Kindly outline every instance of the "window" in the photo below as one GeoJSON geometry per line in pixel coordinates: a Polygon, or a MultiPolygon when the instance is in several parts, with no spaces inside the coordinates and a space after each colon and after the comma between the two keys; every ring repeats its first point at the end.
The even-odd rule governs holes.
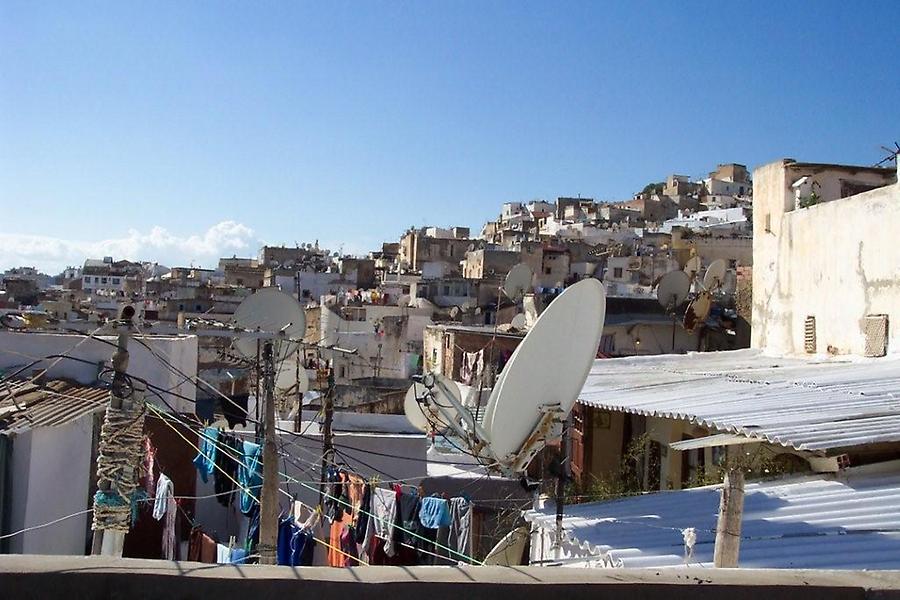
{"type": "Polygon", "coordinates": [[[108,277],[102,277],[101,279],[101,283],[103,284],[107,284],[108,277]]]}
{"type": "Polygon", "coordinates": [[[550,275],[552,271],[550,267],[546,267],[548,268],[545,268],[545,274],[550,275]]]}
{"type": "Polygon", "coordinates": [[[197,312],[201,312],[203,311],[202,306],[203,305],[197,304],[195,308],[195,309],[197,312]]]}
{"type": "Polygon", "coordinates": [[[623,268],[621,267],[614,267],[613,272],[614,278],[622,278],[623,274],[623,268]]]}
{"type": "Polygon", "coordinates": [[[112,283],[115,285],[119,285],[120,283],[120,278],[112,278],[112,283]]]}
{"type": "Polygon", "coordinates": [[[448,285],[444,285],[443,288],[443,295],[448,296],[450,295],[450,286],[448,285]]]}

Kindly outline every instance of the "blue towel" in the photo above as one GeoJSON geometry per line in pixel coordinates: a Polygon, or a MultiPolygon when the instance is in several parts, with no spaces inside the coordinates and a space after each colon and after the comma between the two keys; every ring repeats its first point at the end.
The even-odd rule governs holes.
{"type": "Polygon", "coordinates": [[[193,459],[193,463],[198,470],[201,478],[205,484],[208,480],[208,476],[214,472],[218,434],[218,429],[209,427],[202,430],[203,435],[200,436],[200,453],[193,459]]]}
{"type": "Polygon", "coordinates": [[[422,498],[419,516],[420,521],[424,527],[431,529],[436,529],[442,527],[447,527],[451,524],[451,520],[448,502],[444,499],[434,496],[422,498]]]}
{"type": "Polygon", "coordinates": [[[230,564],[244,564],[246,560],[247,553],[245,549],[241,548],[233,548],[231,551],[231,557],[230,564]]]}
{"type": "Polygon", "coordinates": [[[261,466],[261,446],[252,442],[244,441],[242,459],[238,469],[238,480],[242,488],[240,496],[240,507],[243,514],[248,515],[252,512],[254,506],[259,498],[262,483],[261,466]]]}

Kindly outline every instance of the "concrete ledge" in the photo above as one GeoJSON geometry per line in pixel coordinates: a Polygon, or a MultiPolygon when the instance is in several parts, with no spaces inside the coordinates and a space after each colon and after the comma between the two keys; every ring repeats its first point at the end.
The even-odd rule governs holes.
{"type": "Polygon", "coordinates": [[[21,599],[98,598],[138,600],[156,598],[171,600],[194,598],[244,598],[248,600],[275,600],[302,596],[316,600],[344,599],[358,597],[391,600],[469,600],[502,598],[506,600],[614,599],[645,600],[689,598],[738,600],[837,599],[900,599],[900,572],[749,570],[719,570],[705,569],[673,570],[465,567],[366,567],[342,569],[318,567],[303,568],[215,565],[197,563],[87,557],[10,555],[0,557],[0,597],[21,599]]]}

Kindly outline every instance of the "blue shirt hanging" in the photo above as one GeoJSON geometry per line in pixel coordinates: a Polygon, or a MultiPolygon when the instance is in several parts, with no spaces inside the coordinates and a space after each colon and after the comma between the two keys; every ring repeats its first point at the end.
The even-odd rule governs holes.
{"type": "Polygon", "coordinates": [[[198,470],[201,478],[205,484],[208,480],[208,476],[214,472],[218,437],[219,431],[215,428],[209,427],[202,430],[200,437],[200,453],[193,459],[193,463],[198,470]]]}
{"type": "Polygon", "coordinates": [[[238,479],[242,488],[240,496],[240,506],[242,513],[246,515],[250,514],[259,498],[262,483],[261,466],[261,445],[244,440],[243,445],[243,454],[238,473],[238,479]]]}

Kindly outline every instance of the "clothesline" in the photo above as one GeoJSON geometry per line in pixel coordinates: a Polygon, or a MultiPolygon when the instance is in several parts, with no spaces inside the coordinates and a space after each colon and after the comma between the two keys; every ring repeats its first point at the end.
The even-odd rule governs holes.
{"type": "MultiPolygon", "coordinates": [[[[478,564],[478,561],[466,554],[439,544],[434,544],[438,547],[462,558],[470,562],[478,564]]],[[[284,473],[279,474],[284,477],[291,481],[318,493],[320,488],[313,487],[284,473]]],[[[434,542],[426,538],[401,526],[396,526],[400,531],[429,543],[434,542]]],[[[184,423],[174,416],[165,417],[166,414],[154,407],[154,410],[160,414],[164,419],[180,422],[193,431],[190,425],[184,423]]],[[[349,506],[347,502],[340,498],[338,498],[325,491],[324,496],[330,499],[349,506]]],[[[197,431],[198,435],[217,446],[217,441],[211,438],[201,431],[197,431]]],[[[372,513],[373,512],[362,511],[368,516],[377,520],[382,520],[384,519],[372,513]]],[[[200,452],[200,448],[192,444],[191,445],[200,452]]],[[[233,456],[228,456],[233,460],[240,460],[233,456]]],[[[247,494],[253,499],[258,502],[251,494],[247,494]]],[[[289,496],[288,492],[281,491],[289,496]]]]}

